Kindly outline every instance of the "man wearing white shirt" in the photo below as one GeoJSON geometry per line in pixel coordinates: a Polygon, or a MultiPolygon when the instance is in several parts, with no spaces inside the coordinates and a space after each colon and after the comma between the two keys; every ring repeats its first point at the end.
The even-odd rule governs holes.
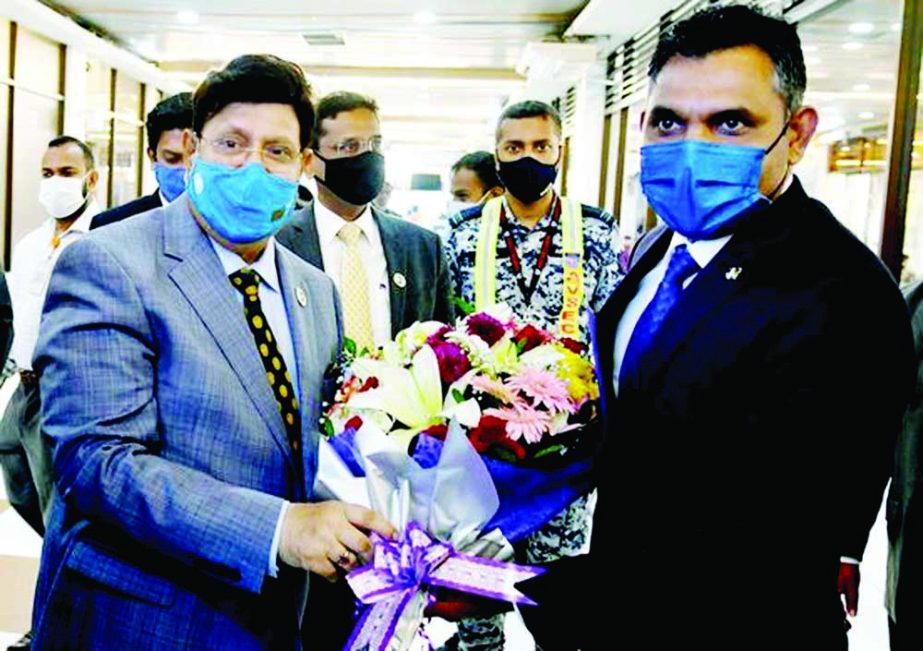
{"type": "Polygon", "coordinates": [[[98,179],[92,152],[86,144],[76,138],[61,136],[49,142],[42,163],[39,200],[49,217],[40,226],[23,237],[14,248],[8,282],[14,309],[14,337],[10,357],[16,366],[20,383],[12,395],[0,425],[0,459],[11,504],[40,535],[44,532],[43,520],[47,520],[51,491],[50,451],[42,438],[39,426],[40,395],[37,376],[32,372],[32,358],[37,338],[46,291],[56,261],[65,248],[87,233],[99,209],[93,195],[98,179]]]}
{"type": "Polygon", "coordinates": [[[451,321],[453,312],[450,295],[448,270],[439,238],[435,234],[374,207],[372,202],[382,190],[385,177],[381,130],[377,106],[373,99],[355,93],[337,92],[324,97],[319,102],[309,169],[317,183],[317,199],[297,214],[293,222],[279,233],[278,240],[308,262],[322,269],[334,280],[341,297],[346,335],[355,341],[359,348],[379,346],[388,341],[401,330],[418,321],[429,320],[451,321]]]}

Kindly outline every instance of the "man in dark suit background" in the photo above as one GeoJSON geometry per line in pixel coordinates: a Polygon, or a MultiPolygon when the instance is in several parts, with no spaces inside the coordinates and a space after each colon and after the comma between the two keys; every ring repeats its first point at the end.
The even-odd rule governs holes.
{"type": "Polygon", "coordinates": [[[280,232],[279,241],[307,261],[324,270],[332,277],[343,299],[345,333],[361,345],[382,345],[399,331],[420,320],[451,321],[453,316],[448,271],[441,242],[434,233],[390,215],[370,204],[381,191],[384,181],[384,161],[378,107],[372,98],[349,92],[338,92],[323,97],[318,104],[312,159],[309,168],[317,182],[318,197],[298,213],[292,223],[280,232]],[[353,244],[346,243],[344,231],[353,230],[357,239],[353,244]],[[361,270],[352,266],[352,253],[358,253],[361,270]]]}
{"type": "MultiPolygon", "coordinates": [[[[360,348],[381,345],[416,321],[435,320],[451,322],[454,315],[451,300],[448,271],[441,242],[437,234],[395,217],[371,205],[384,184],[384,160],[377,104],[370,98],[352,92],[336,92],[319,100],[309,171],[317,181],[317,198],[297,213],[291,224],[281,230],[277,240],[308,262],[328,273],[341,293],[345,332],[360,348]]],[[[353,596],[344,582],[329,584],[315,581],[309,596],[303,627],[305,644],[320,649],[342,648],[352,628],[353,596]]]]}
{"type": "Polygon", "coordinates": [[[662,34],[650,67],[650,91],[644,116],[641,178],[645,196],[666,225],[649,234],[635,252],[631,270],[597,317],[600,372],[606,403],[606,439],[599,458],[599,497],[589,558],[559,565],[527,591],[543,605],[530,616],[530,625],[544,649],[607,648],[606,637],[615,615],[620,637],[645,640],[644,648],[775,649],[845,649],[847,644],[841,592],[847,595],[847,610],[855,612],[859,561],[888,476],[893,445],[912,378],[913,351],[907,312],[897,287],[879,260],[818,202],[808,197],[790,169],[801,159],[817,124],[817,112],[801,104],[806,75],[796,28],[745,6],[708,8],[662,34]],[[614,614],[609,600],[589,596],[588,580],[620,596],[614,614]],[[560,626],[574,617],[586,626],[560,626]]]}
{"type": "Polygon", "coordinates": [[[903,290],[911,315],[917,372],[915,386],[895,451],[895,460],[887,502],[887,525],[889,544],[886,602],[889,614],[890,641],[891,651],[908,651],[923,648],[923,562],[923,511],[920,503],[923,478],[923,449],[920,445],[920,438],[923,431],[923,281],[919,281],[903,290]]]}
{"type": "Polygon", "coordinates": [[[159,185],[155,192],[98,214],[91,223],[91,229],[120,221],[128,217],[160,207],[172,201],[185,190],[185,165],[183,155],[182,136],[184,131],[192,127],[193,119],[193,110],[191,93],[186,92],[173,95],[159,102],[147,116],[146,123],[148,143],[147,154],[159,185]]]}

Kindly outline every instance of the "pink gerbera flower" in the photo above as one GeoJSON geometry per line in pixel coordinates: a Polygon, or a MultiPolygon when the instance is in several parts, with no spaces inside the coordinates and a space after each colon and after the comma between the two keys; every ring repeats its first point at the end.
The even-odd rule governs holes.
{"type": "Polygon", "coordinates": [[[515,392],[501,382],[483,375],[478,375],[471,380],[471,387],[496,398],[505,403],[512,403],[515,398],[515,392]]]}
{"type": "Polygon", "coordinates": [[[505,381],[507,386],[518,391],[532,399],[533,405],[537,407],[542,406],[551,411],[574,413],[574,406],[569,396],[567,383],[549,371],[527,367],[518,374],[505,381]]]}
{"type": "Polygon", "coordinates": [[[506,421],[506,431],[507,437],[516,442],[521,438],[530,443],[538,443],[549,430],[551,422],[551,416],[546,412],[541,412],[522,402],[518,402],[510,407],[487,409],[482,413],[486,416],[493,416],[506,421]]]}

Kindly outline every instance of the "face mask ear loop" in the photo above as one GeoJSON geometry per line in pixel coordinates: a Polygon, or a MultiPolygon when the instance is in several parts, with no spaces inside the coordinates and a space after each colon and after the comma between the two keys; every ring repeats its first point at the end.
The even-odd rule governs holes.
{"type": "MultiPolygon", "coordinates": [[[[768,155],[781,140],[790,127],[790,116],[786,116],[786,121],[782,129],[776,138],[768,148],[764,150],[764,155],[768,155]]],[[[768,196],[770,201],[774,201],[779,191],[782,187],[788,177],[791,166],[787,161],[784,174],[779,182],[768,196]]]]}

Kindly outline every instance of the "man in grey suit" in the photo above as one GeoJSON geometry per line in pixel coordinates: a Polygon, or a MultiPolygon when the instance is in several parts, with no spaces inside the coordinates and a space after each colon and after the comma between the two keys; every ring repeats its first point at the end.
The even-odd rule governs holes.
{"type": "Polygon", "coordinates": [[[58,261],[48,294],[34,368],[42,377],[43,428],[54,442],[55,493],[43,554],[34,612],[35,649],[301,649],[299,630],[310,570],[331,579],[370,552],[369,529],[391,537],[393,528],[375,512],[338,502],[311,503],[323,374],[341,344],[338,302],[332,282],[275,242],[274,233],[291,217],[315,114],[301,69],[276,57],[247,55],[208,75],[194,94],[194,129],[183,137],[192,162],[187,193],[168,205],[108,227],[70,246],[58,261]]]}
{"type": "Polygon", "coordinates": [[[452,321],[453,315],[449,275],[441,241],[436,234],[382,211],[370,204],[381,191],[384,181],[384,161],[378,107],[372,98],[350,92],[337,92],[324,97],[319,101],[309,172],[317,181],[318,195],[315,201],[297,213],[292,224],[279,232],[278,241],[332,277],[342,297],[346,335],[362,346],[382,345],[407,326],[422,320],[452,321]]]}

